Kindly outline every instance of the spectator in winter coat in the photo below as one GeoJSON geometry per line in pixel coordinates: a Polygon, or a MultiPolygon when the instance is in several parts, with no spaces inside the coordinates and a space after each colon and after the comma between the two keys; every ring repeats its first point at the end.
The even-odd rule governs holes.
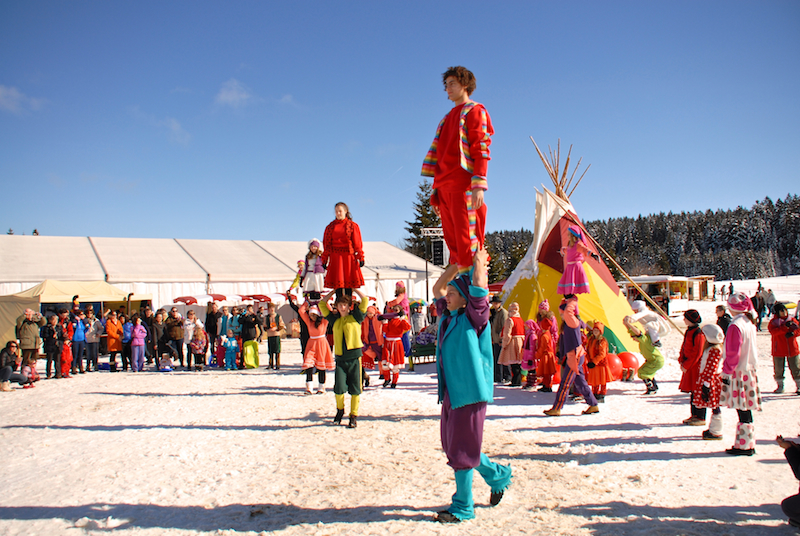
{"type": "Polygon", "coordinates": [[[87,327],[85,332],[86,342],[86,371],[97,371],[99,355],[99,348],[101,337],[104,332],[104,327],[102,323],[94,314],[93,310],[89,310],[85,322],[87,327]]]}
{"type": "Polygon", "coordinates": [[[494,383],[501,383],[511,378],[510,370],[503,366],[498,364],[499,357],[502,350],[502,332],[508,318],[508,311],[502,307],[502,301],[499,296],[493,296],[491,302],[491,337],[494,365],[494,383]]]}
{"type": "Polygon", "coordinates": [[[39,313],[29,308],[16,319],[16,333],[19,340],[19,348],[22,352],[22,358],[26,360],[32,356],[38,356],[39,348],[41,344],[40,332],[40,328],[46,324],[45,318],[39,313]]]}
{"type": "Polygon", "coordinates": [[[724,335],[727,331],[727,329],[731,322],[732,318],[730,314],[728,314],[726,307],[723,305],[718,305],[716,308],[717,321],[716,323],[722,330],[724,335]]]}
{"type": "Polygon", "coordinates": [[[222,315],[217,304],[213,302],[211,302],[207,311],[205,323],[205,329],[208,335],[210,353],[214,354],[216,350],[219,325],[219,321],[222,315]]]}
{"type": "Polygon", "coordinates": [[[772,338],[772,351],[774,370],[774,376],[777,386],[775,393],[784,393],[784,378],[785,366],[787,363],[797,389],[796,394],[800,395],[800,351],[797,338],[800,334],[800,327],[796,320],[789,318],[787,309],[781,302],[774,306],[775,316],[767,325],[772,338]]]}
{"type": "Polygon", "coordinates": [[[699,367],[705,344],[705,336],[700,327],[702,320],[698,311],[693,308],[684,312],[684,319],[687,325],[687,329],[684,335],[684,339],[680,350],[679,361],[682,372],[682,376],[679,387],[681,392],[690,393],[690,407],[691,413],[689,418],[683,420],[683,424],[701,426],[705,425],[705,411],[700,411],[693,403],[693,398],[691,394],[695,389],[700,371],[699,367]]]}
{"type": "Polygon", "coordinates": [[[167,336],[169,340],[169,344],[176,353],[181,367],[184,367],[184,347],[183,349],[184,333],[183,322],[178,312],[177,308],[173,307],[170,311],[168,318],[165,320],[166,326],[167,336]]]}
{"type": "Polygon", "coordinates": [[[20,373],[18,371],[22,362],[22,358],[19,354],[18,343],[15,341],[9,341],[6,345],[0,352],[0,391],[11,391],[10,381],[14,381],[22,385],[28,384],[28,378],[20,373]]]}
{"type": "Polygon", "coordinates": [[[51,366],[55,367],[55,378],[61,379],[60,363],[61,347],[63,339],[63,332],[57,315],[54,315],[49,318],[48,324],[42,328],[41,334],[44,341],[44,350],[47,357],[46,368],[46,379],[51,378],[51,366]]]}

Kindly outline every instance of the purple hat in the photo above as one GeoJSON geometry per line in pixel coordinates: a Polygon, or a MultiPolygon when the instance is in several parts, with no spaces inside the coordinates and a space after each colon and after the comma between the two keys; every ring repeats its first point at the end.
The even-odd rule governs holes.
{"type": "Polygon", "coordinates": [[[748,296],[741,292],[734,292],[728,299],[728,305],[731,310],[740,313],[755,310],[750,299],[748,296]]]}
{"type": "Polygon", "coordinates": [[[466,273],[457,277],[447,284],[454,286],[465,299],[469,300],[469,288],[471,281],[470,274],[466,273]]]}
{"type": "Polygon", "coordinates": [[[309,247],[315,246],[319,248],[321,244],[320,243],[318,239],[314,238],[308,242],[308,247],[311,248],[309,247]]]}

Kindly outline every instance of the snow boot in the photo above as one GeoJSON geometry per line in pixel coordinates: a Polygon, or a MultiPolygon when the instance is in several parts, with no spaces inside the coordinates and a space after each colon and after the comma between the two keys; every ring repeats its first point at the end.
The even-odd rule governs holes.
{"type": "Polygon", "coordinates": [[[355,415],[350,415],[349,418],[349,422],[347,426],[349,428],[356,428],[357,426],[357,416],[355,415]]]}
{"type": "Polygon", "coordinates": [[[777,388],[774,391],[775,394],[780,394],[784,392],[784,383],[783,379],[776,379],[777,388]]]}
{"type": "Polygon", "coordinates": [[[306,389],[304,395],[312,395],[313,393],[312,388],[313,382],[307,381],[306,382],[306,389]]]}
{"type": "Polygon", "coordinates": [[[734,445],[731,449],[727,449],[726,452],[731,455],[742,456],[752,456],[755,452],[754,424],[750,423],[745,423],[739,422],[737,425],[735,440],[734,445]]]}
{"type": "Polygon", "coordinates": [[[703,432],[702,436],[704,440],[722,440],[722,425],[723,427],[722,414],[720,413],[718,414],[712,414],[709,423],[709,428],[703,432]]]}

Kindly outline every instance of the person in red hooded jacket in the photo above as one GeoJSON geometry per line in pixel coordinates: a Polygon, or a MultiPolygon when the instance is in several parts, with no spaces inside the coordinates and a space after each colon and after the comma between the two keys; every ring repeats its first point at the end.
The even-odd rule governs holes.
{"type": "Polygon", "coordinates": [[[800,351],[797,338],[800,334],[800,327],[795,319],[789,318],[788,312],[784,304],[776,303],[773,308],[774,316],[769,322],[768,327],[772,340],[772,351],[774,370],[774,376],[777,386],[775,393],[782,393],[784,389],[784,379],[785,365],[788,364],[793,379],[796,385],[796,394],[800,396],[800,351]]]}

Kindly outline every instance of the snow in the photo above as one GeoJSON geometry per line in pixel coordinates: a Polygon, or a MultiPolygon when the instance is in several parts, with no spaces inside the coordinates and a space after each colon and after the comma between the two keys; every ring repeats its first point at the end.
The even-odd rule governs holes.
{"type": "MultiPolygon", "coordinates": [[[[369,388],[362,397],[358,429],[333,425],[332,374],[325,395],[305,396],[298,340],[285,340],[281,370],[118,373],[90,373],[63,380],[43,380],[34,388],[1,394],[0,454],[6,465],[0,499],[0,533],[10,535],[96,535],[109,533],[145,535],[232,534],[478,534],[489,536],[512,533],[589,535],[690,534],[796,534],[786,523],[778,503],[799,486],[774,439],[777,434],[794,436],[800,433],[800,395],[774,393],[769,334],[758,333],[760,385],[764,394],[763,411],[755,414],[757,453],[754,457],[730,457],[722,451],[731,446],[737,418],[734,410],[724,409],[724,441],[700,440],[703,428],[680,425],[689,414],[688,395],[678,392],[680,334],[672,333],[663,340],[668,363],[657,376],[661,389],[656,395],[644,396],[642,382],[613,382],[599,414],[582,416],[583,404],[567,403],[560,418],[543,416],[555,395],[498,386],[486,421],[484,449],[493,459],[514,466],[514,481],[499,506],[488,508],[489,488],[475,476],[476,520],[449,527],[431,522],[432,514],[448,505],[454,489],[453,475],[440,448],[434,365],[418,365],[416,372],[404,371],[397,389],[369,388]]],[[[698,307],[705,321],[713,321],[714,302],[699,302],[698,307]]],[[[800,284],[785,291],[787,301],[800,298],[800,284]]]]}

